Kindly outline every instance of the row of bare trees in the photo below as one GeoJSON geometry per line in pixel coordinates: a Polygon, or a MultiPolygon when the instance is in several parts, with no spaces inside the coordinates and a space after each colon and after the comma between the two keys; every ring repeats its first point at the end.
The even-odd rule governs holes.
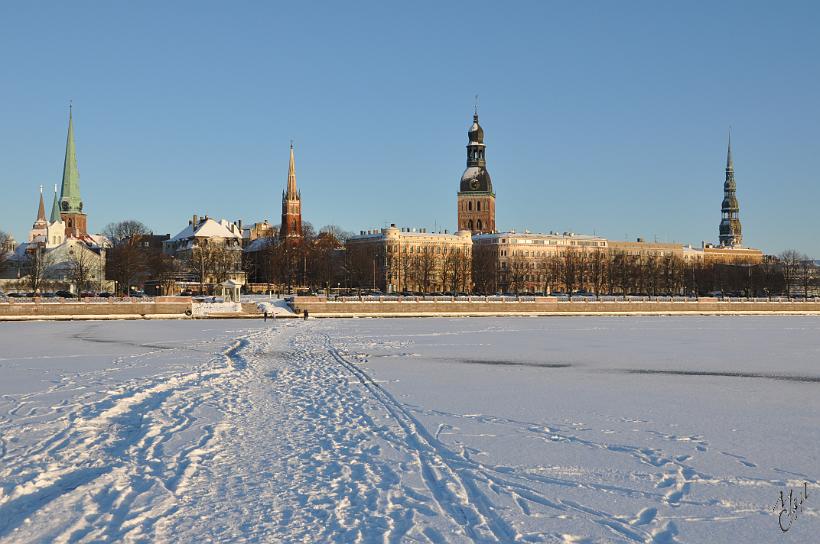
{"type": "Polygon", "coordinates": [[[349,234],[335,225],[329,225],[321,228],[317,234],[310,223],[303,222],[301,237],[282,240],[278,239],[278,227],[273,227],[273,236],[257,242],[256,250],[246,253],[243,266],[251,283],[265,284],[267,290],[289,291],[298,286],[317,290],[334,286],[342,281],[343,258],[341,249],[349,234]]]}
{"type": "Polygon", "coordinates": [[[777,259],[768,259],[758,264],[707,262],[700,261],[688,263],[675,254],[633,253],[600,249],[586,251],[575,248],[569,248],[534,259],[529,259],[520,254],[514,254],[499,268],[497,256],[491,246],[477,246],[474,251],[473,274],[476,291],[483,293],[508,292],[516,293],[529,292],[554,293],[587,293],[596,295],[687,295],[716,293],[749,296],[792,295],[801,292],[805,297],[817,289],[817,267],[809,258],[792,250],[786,251],[777,259]]]}
{"type": "Polygon", "coordinates": [[[141,222],[134,219],[108,224],[102,233],[109,239],[111,246],[107,251],[106,260],[106,277],[116,282],[118,294],[127,294],[131,292],[132,287],[142,286],[146,280],[154,280],[166,285],[171,285],[180,274],[180,266],[173,258],[163,253],[160,247],[151,243],[152,232],[141,222]]]}
{"type": "MultiPolygon", "coordinates": [[[[66,289],[72,286],[76,296],[80,297],[83,292],[98,287],[100,276],[100,260],[93,250],[80,243],[68,250],[68,254],[62,258],[56,259],[54,254],[46,249],[43,244],[32,244],[15,261],[17,281],[15,286],[19,290],[24,290],[36,295],[56,289],[66,289]]],[[[3,264],[8,266],[11,261],[7,259],[3,264]]]]}
{"type": "Polygon", "coordinates": [[[468,292],[472,290],[472,264],[469,252],[462,248],[434,247],[423,248],[421,252],[410,253],[403,247],[401,252],[396,248],[373,245],[348,245],[345,255],[343,272],[345,277],[345,284],[350,287],[368,289],[388,289],[398,292],[468,292]]]}

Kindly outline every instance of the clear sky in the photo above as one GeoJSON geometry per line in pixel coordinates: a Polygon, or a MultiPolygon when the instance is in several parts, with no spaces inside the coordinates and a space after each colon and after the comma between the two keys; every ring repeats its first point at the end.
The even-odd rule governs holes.
{"type": "Polygon", "coordinates": [[[23,240],[35,217],[39,184],[49,187],[61,180],[69,100],[73,100],[81,187],[91,231],[99,231],[109,222],[133,217],[159,233],[177,233],[194,213],[235,220],[279,222],[281,192],[286,182],[289,140],[295,141],[297,180],[303,196],[303,218],[318,227],[332,222],[354,232],[394,222],[403,226],[455,228],[458,182],[465,166],[467,134],[476,93],[497,201],[498,229],[552,230],[697,244],[717,240],[728,128],[730,124],[745,244],[774,254],[792,246],[820,259],[820,129],[820,2],[372,2],[5,2],[0,3],[0,228],[23,240]]]}

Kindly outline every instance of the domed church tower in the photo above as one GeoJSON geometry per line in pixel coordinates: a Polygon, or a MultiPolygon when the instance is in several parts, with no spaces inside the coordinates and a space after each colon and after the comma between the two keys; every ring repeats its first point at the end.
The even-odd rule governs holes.
{"type": "Polygon", "coordinates": [[[735,184],[731,145],[731,136],[729,136],[724,188],[724,198],[722,204],[722,217],[719,228],[719,238],[721,246],[729,247],[740,246],[742,242],[742,236],[741,223],[739,217],[739,205],[736,195],[736,182],[735,184]]]}
{"type": "Polygon", "coordinates": [[[477,108],[473,118],[473,123],[468,132],[467,159],[467,166],[461,178],[460,187],[457,198],[458,206],[458,230],[467,230],[475,234],[495,232],[495,195],[493,191],[491,179],[486,167],[484,132],[478,121],[477,108]]]}

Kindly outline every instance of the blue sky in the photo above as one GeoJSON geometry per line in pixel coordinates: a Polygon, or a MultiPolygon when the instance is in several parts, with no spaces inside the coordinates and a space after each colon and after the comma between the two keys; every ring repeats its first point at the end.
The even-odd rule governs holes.
{"type": "Polygon", "coordinates": [[[554,230],[698,244],[717,240],[728,125],[732,126],[736,177],[746,244],[774,254],[792,246],[820,258],[820,183],[820,8],[818,3],[690,2],[436,2],[424,3],[258,2],[3,2],[0,6],[0,161],[0,228],[23,240],[36,214],[38,185],[50,187],[61,179],[69,99],[73,99],[81,186],[91,230],[100,231],[109,221],[138,218],[159,233],[177,233],[193,213],[233,219],[279,221],[281,192],[286,182],[289,140],[294,139],[304,218],[317,226],[334,223],[354,232],[394,222],[404,226],[454,229],[457,194],[475,93],[480,95],[480,116],[486,135],[488,165],[497,195],[497,222],[500,229],[554,230]]]}

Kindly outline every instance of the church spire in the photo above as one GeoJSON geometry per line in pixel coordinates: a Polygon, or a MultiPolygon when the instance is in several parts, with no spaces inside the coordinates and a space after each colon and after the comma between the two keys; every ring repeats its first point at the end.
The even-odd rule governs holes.
{"type": "Polygon", "coordinates": [[[722,204],[722,217],[719,228],[719,234],[720,244],[727,247],[740,246],[742,242],[742,229],[739,217],[739,203],[736,197],[736,184],[734,174],[733,161],[731,149],[731,133],[729,133],[729,139],[727,149],[727,158],[725,174],[724,191],[724,198],[722,204]]]}
{"type": "Polygon", "coordinates": [[[56,184],[54,186],[54,193],[52,206],[49,220],[52,224],[61,220],[59,205],[58,192],[58,188],[56,184]]]}
{"type": "Polygon", "coordinates": [[[61,190],[60,203],[61,209],[63,213],[82,213],[83,206],[80,194],[80,177],[77,163],[74,137],[72,105],[70,107],[69,122],[61,190]]]}
{"type": "Polygon", "coordinates": [[[290,149],[290,154],[288,172],[287,189],[286,196],[288,200],[298,199],[298,193],[296,184],[295,165],[293,144],[291,140],[290,149]]]}
{"type": "Polygon", "coordinates": [[[43,186],[41,185],[40,187],[39,204],[36,222],[35,221],[35,225],[42,224],[44,225],[46,222],[45,213],[45,209],[43,195],[43,186]]]}
{"type": "Polygon", "coordinates": [[[302,234],[301,205],[301,198],[296,183],[294,151],[292,142],[291,141],[288,173],[287,186],[282,196],[282,214],[279,234],[281,239],[294,239],[301,238],[302,234]]]}

